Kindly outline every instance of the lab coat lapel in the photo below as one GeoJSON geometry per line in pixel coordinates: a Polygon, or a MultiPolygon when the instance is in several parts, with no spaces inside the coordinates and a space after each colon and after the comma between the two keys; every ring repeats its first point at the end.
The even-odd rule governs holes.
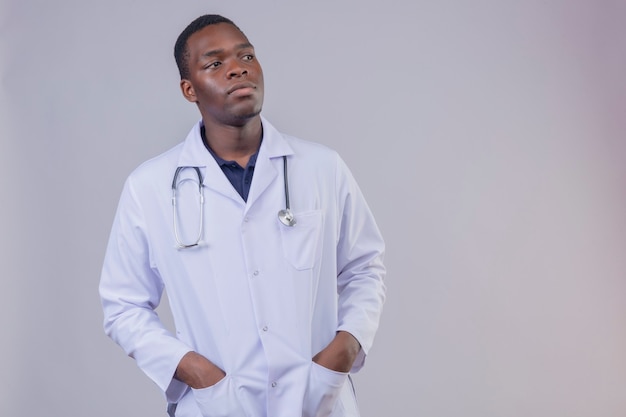
{"type": "Polygon", "coordinates": [[[242,198],[232,186],[211,154],[209,153],[204,145],[200,132],[201,120],[192,128],[184,142],[182,151],[179,159],[178,166],[199,166],[204,177],[203,185],[207,188],[231,199],[243,204],[242,198]]]}
{"type": "Polygon", "coordinates": [[[245,204],[242,198],[238,193],[228,179],[213,157],[209,154],[211,161],[207,164],[204,182],[205,187],[237,202],[241,205],[245,204]]]}
{"type": "Polygon", "coordinates": [[[282,156],[293,154],[293,151],[281,133],[276,130],[266,119],[262,118],[263,128],[263,141],[258,155],[251,187],[247,202],[246,212],[258,200],[274,180],[281,179],[283,170],[282,156]]]}

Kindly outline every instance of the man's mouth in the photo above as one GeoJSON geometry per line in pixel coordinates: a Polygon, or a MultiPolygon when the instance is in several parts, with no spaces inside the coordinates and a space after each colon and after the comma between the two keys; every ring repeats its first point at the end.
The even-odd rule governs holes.
{"type": "MultiPolygon", "coordinates": [[[[246,90],[248,92],[250,92],[256,89],[256,87],[253,83],[247,82],[242,82],[233,85],[227,90],[227,94],[229,95],[236,91],[242,90],[246,90]]],[[[243,93],[245,91],[240,91],[243,93]]]]}

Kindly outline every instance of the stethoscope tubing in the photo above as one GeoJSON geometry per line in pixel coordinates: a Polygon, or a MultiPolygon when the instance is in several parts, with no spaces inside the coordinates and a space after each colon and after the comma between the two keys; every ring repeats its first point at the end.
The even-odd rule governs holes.
{"type": "Polygon", "coordinates": [[[290,201],[289,197],[290,197],[289,193],[288,178],[287,157],[283,156],[283,166],[284,188],[286,209],[286,210],[290,211],[290,201]]]}
{"type": "Polygon", "coordinates": [[[202,237],[203,229],[204,206],[203,183],[203,177],[199,167],[178,166],[175,172],[172,183],[172,195],[173,217],[173,227],[177,249],[185,249],[194,247],[199,245],[202,237]],[[176,198],[177,185],[179,173],[186,168],[193,168],[198,176],[198,189],[200,201],[199,228],[198,235],[194,243],[188,244],[182,242],[179,235],[177,221],[178,216],[176,198]]]}

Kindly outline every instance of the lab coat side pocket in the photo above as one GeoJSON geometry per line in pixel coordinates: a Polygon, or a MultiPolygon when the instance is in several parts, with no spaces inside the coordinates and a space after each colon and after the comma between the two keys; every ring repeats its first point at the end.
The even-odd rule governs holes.
{"type": "Polygon", "coordinates": [[[301,213],[296,213],[296,224],[291,227],[279,223],[284,257],[296,270],[304,270],[313,268],[320,255],[321,235],[323,224],[323,219],[322,212],[318,210],[301,213]]]}
{"type": "Polygon", "coordinates": [[[214,385],[206,388],[198,389],[192,389],[193,394],[202,416],[203,417],[248,417],[245,408],[237,394],[236,384],[232,377],[228,375],[214,385]]]}
{"type": "Polygon", "coordinates": [[[304,397],[302,417],[326,417],[331,416],[338,403],[339,396],[344,385],[348,377],[348,373],[343,373],[326,368],[312,361],[307,388],[304,397]]]}

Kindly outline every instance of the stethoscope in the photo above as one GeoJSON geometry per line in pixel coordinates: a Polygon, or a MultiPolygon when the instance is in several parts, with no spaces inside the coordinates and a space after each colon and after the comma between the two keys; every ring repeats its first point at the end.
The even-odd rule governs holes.
{"type": "MultiPolygon", "coordinates": [[[[172,183],[173,228],[176,242],[177,249],[186,249],[198,246],[201,242],[204,224],[204,210],[203,177],[199,167],[193,166],[178,166],[175,171],[172,183]],[[192,169],[196,172],[198,180],[198,188],[200,209],[199,218],[199,228],[197,236],[193,243],[184,243],[179,236],[178,225],[178,216],[176,200],[178,179],[180,172],[186,169],[192,169]]],[[[285,208],[278,211],[278,218],[282,224],[289,227],[293,227],[296,223],[296,219],[293,213],[290,209],[290,205],[288,183],[288,177],[287,158],[283,155],[283,173],[285,201],[285,208]]]]}

